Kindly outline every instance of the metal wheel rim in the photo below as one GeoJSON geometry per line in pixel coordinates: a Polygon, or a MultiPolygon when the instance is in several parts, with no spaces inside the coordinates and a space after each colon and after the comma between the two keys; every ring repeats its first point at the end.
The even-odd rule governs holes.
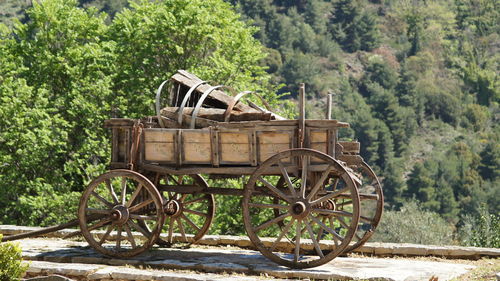
{"type": "MultiPolygon", "coordinates": [[[[364,231],[363,235],[359,236],[355,234],[352,241],[355,241],[355,243],[350,245],[345,249],[345,253],[351,252],[359,248],[365,244],[371,237],[374,233],[381,219],[383,211],[384,202],[383,191],[380,183],[377,176],[368,164],[363,161],[357,168],[361,170],[371,179],[369,184],[373,184],[374,190],[377,195],[375,212],[373,216],[369,217],[369,222],[371,226],[369,230],[364,231]]],[[[363,222],[366,222],[366,217],[363,211],[367,211],[362,207],[362,202],[365,200],[374,200],[364,197],[360,190],[358,188],[360,199],[360,216],[361,218],[359,222],[358,229],[362,226],[363,222]]]]}
{"type": "MultiPolygon", "coordinates": [[[[292,268],[306,268],[315,267],[327,263],[342,253],[349,243],[353,236],[357,226],[359,218],[359,197],[353,180],[341,164],[330,156],[314,150],[308,149],[294,149],[278,153],[267,160],[256,170],[245,187],[244,195],[242,205],[244,222],[247,233],[250,239],[263,255],[277,263],[292,268]],[[265,246],[262,240],[256,232],[262,230],[263,225],[268,224],[270,220],[263,223],[254,228],[251,220],[250,203],[254,205],[260,204],[249,202],[255,190],[255,184],[259,177],[272,165],[282,159],[293,157],[305,157],[300,155],[308,155],[308,157],[315,157],[327,162],[341,173],[340,177],[345,180],[347,186],[342,189],[342,194],[349,191],[349,197],[353,203],[353,208],[348,230],[340,244],[329,252],[321,249],[318,242],[312,239],[317,259],[301,261],[301,256],[300,252],[303,244],[299,244],[303,234],[302,230],[302,225],[298,223],[298,218],[296,225],[296,233],[301,233],[296,236],[294,249],[293,260],[287,258],[282,255],[275,254],[274,245],[279,242],[283,237],[282,232],[270,247],[265,246]]],[[[300,209],[300,204],[290,203],[290,211],[296,206],[300,209]]],[[[313,228],[310,226],[313,219],[304,225],[308,230],[313,228]]],[[[310,237],[315,237],[317,234],[312,231],[310,237]]],[[[329,176],[329,172],[321,172],[329,176]]],[[[337,193],[333,191],[330,196],[337,193]]],[[[328,197],[324,195],[321,200],[328,197]]],[[[290,226],[295,222],[291,220],[290,226]]],[[[305,218],[309,220],[309,215],[305,218]]],[[[306,201],[305,205],[309,204],[306,201]]]]}

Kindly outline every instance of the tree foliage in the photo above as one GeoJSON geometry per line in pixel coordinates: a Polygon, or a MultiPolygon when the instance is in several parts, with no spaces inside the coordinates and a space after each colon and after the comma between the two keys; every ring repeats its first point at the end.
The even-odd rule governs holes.
{"type": "MultiPolygon", "coordinates": [[[[478,219],[482,211],[497,214],[500,206],[499,151],[500,81],[498,77],[500,30],[498,0],[369,1],[365,0],[336,0],[286,1],[266,0],[196,1],[178,0],[159,1],[45,0],[33,2],[33,7],[23,14],[7,0],[0,4],[0,19],[9,25],[0,27],[0,179],[2,209],[0,219],[4,223],[48,224],[72,215],[71,203],[89,180],[104,170],[109,158],[109,136],[101,127],[102,121],[110,117],[137,117],[151,114],[153,90],[179,68],[187,69],[206,79],[244,89],[261,90],[271,104],[283,104],[279,109],[288,116],[294,116],[293,103],[299,83],[306,82],[308,118],[323,118],[326,95],[333,95],[333,118],[351,123],[351,128],[339,131],[339,138],[361,141],[361,157],[374,168],[384,187],[387,208],[404,208],[408,199],[416,200],[421,211],[431,212],[457,227],[466,227],[466,214],[478,219]]],[[[232,198],[216,217],[222,221],[214,233],[244,231],[225,214],[238,206],[238,198],[232,198]]]]}
{"type": "MultiPolygon", "coordinates": [[[[0,173],[1,201],[0,222],[7,223],[48,225],[74,218],[79,194],[88,182],[104,170],[109,161],[109,134],[102,126],[104,120],[113,117],[136,117],[150,114],[154,88],[178,69],[183,68],[194,72],[205,78],[231,85],[238,89],[268,90],[268,77],[259,62],[264,56],[261,45],[252,36],[255,30],[243,23],[227,3],[220,1],[145,1],[134,3],[117,14],[111,22],[107,23],[107,15],[92,8],[79,8],[77,0],[48,0],[33,3],[33,7],[27,11],[28,22],[16,24],[13,28],[1,27],[0,44],[1,57],[0,84],[0,173]]],[[[271,103],[276,102],[276,95],[264,92],[271,103]]]]}

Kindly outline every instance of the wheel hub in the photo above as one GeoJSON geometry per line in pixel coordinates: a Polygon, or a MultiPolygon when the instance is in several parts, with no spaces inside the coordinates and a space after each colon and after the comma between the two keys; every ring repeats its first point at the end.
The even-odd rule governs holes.
{"type": "Polygon", "coordinates": [[[164,212],[166,215],[174,217],[179,215],[181,212],[182,208],[181,204],[177,201],[175,200],[171,200],[166,203],[164,207],[164,212]]]}
{"type": "Polygon", "coordinates": [[[333,211],[336,210],[336,205],[334,201],[330,199],[331,200],[328,200],[322,203],[322,204],[321,208],[324,209],[333,211]]]}
{"type": "Polygon", "coordinates": [[[121,225],[127,222],[128,219],[130,214],[128,208],[122,205],[118,205],[114,207],[113,208],[110,214],[111,220],[116,224],[121,225]]]}
{"type": "Polygon", "coordinates": [[[300,219],[306,217],[309,213],[309,209],[305,202],[299,201],[296,202],[290,205],[290,212],[294,218],[296,218],[300,219]]]}

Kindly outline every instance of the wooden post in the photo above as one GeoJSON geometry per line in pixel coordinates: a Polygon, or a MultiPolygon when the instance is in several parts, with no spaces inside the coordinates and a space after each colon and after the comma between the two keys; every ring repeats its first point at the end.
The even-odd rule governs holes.
{"type": "Polygon", "coordinates": [[[332,95],[334,94],[328,94],[327,99],[327,107],[326,118],[327,120],[331,120],[332,108],[332,95]]]}
{"type": "Polygon", "coordinates": [[[304,143],[305,131],[305,85],[304,83],[300,83],[299,90],[299,147],[302,148],[304,143]]]}

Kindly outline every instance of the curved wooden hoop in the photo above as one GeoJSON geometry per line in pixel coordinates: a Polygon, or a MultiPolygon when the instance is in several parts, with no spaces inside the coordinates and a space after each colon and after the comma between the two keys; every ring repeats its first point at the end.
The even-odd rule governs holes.
{"type": "Polygon", "coordinates": [[[267,110],[271,111],[271,109],[269,105],[265,99],[255,91],[244,91],[237,94],[228,106],[224,114],[223,119],[224,117],[224,122],[229,122],[230,116],[232,111],[234,107],[239,101],[242,97],[248,94],[253,94],[257,96],[263,103],[267,110]]]}
{"type": "Polygon", "coordinates": [[[171,80],[166,80],[164,81],[163,81],[157,90],[156,96],[155,99],[155,107],[158,120],[159,124],[162,128],[165,128],[165,126],[161,117],[160,110],[161,112],[160,103],[160,98],[162,90],[165,84],[171,80]]]}
{"type": "Polygon", "coordinates": [[[232,92],[234,92],[234,89],[228,86],[222,85],[216,85],[218,86],[214,86],[205,91],[198,101],[191,115],[191,119],[190,128],[193,129],[195,128],[195,124],[196,118],[201,107],[204,101],[212,91],[222,88],[222,89],[226,89],[232,92]]]}
{"type": "Polygon", "coordinates": [[[205,81],[199,81],[199,82],[192,86],[185,95],[183,100],[178,110],[178,118],[177,120],[179,125],[182,125],[183,115],[183,110],[189,99],[192,94],[196,88],[203,84],[208,83],[205,81]]]}

